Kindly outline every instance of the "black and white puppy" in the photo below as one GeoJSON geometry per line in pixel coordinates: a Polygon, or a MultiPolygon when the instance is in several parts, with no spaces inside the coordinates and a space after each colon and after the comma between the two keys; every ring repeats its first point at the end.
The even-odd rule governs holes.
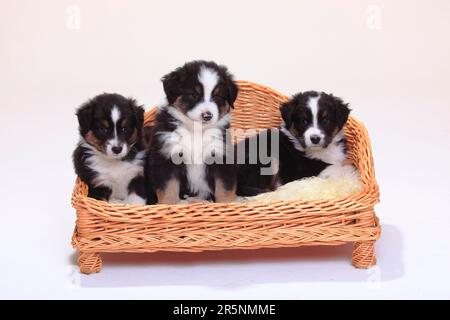
{"type": "Polygon", "coordinates": [[[266,131],[243,141],[246,150],[245,163],[239,166],[238,185],[238,195],[249,196],[276,189],[280,185],[303,178],[315,176],[328,177],[338,177],[342,172],[342,167],[346,161],[346,144],[343,129],[350,112],[348,105],[339,98],[323,92],[309,91],[294,95],[290,100],[282,104],[280,108],[282,120],[280,128],[266,131]],[[257,160],[251,163],[249,152],[256,152],[251,150],[252,143],[256,146],[257,160]],[[261,155],[267,155],[271,161],[262,161],[261,155]],[[262,174],[261,168],[269,169],[266,174],[262,174]],[[276,153],[274,146],[278,149],[276,153]]]}
{"type": "Polygon", "coordinates": [[[89,186],[89,196],[101,200],[112,202],[142,205],[146,205],[147,193],[144,176],[144,169],[146,154],[146,147],[142,135],[144,109],[133,99],[126,98],[118,94],[110,94],[104,93],[93,98],[82,105],[76,112],[79,124],[80,141],[72,156],[76,173],[89,186]]]}
{"type": "Polygon", "coordinates": [[[185,202],[187,198],[223,202],[229,202],[235,199],[236,177],[235,167],[232,160],[228,165],[226,156],[229,145],[226,138],[226,130],[230,127],[231,117],[231,110],[238,94],[238,88],[226,67],[220,66],[213,62],[199,61],[194,61],[188,63],[163,77],[162,81],[167,100],[166,104],[160,106],[157,112],[153,130],[152,145],[147,164],[151,182],[154,186],[157,195],[158,203],[171,204],[185,202]]]}

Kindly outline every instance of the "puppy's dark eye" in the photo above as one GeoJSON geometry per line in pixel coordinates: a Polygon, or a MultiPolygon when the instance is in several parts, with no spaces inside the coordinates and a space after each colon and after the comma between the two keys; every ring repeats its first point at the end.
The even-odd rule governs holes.
{"type": "Polygon", "coordinates": [[[104,127],[101,127],[97,128],[97,129],[100,134],[106,135],[108,132],[108,128],[104,127]]]}
{"type": "Polygon", "coordinates": [[[185,94],[185,97],[189,99],[190,100],[197,100],[199,96],[196,92],[190,92],[192,93],[185,94]]]}
{"type": "Polygon", "coordinates": [[[213,95],[213,99],[216,100],[223,101],[227,99],[223,96],[218,94],[214,94],[216,95],[213,95]]]}
{"type": "Polygon", "coordinates": [[[120,130],[123,134],[127,134],[131,132],[131,128],[129,127],[124,127],[120,128],[120,130]]]}

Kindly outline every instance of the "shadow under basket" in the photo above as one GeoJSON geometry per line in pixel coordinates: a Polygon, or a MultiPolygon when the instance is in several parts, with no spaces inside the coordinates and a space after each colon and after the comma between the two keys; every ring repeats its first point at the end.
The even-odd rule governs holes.
{"type": "MultiPolygon", "coordinates": [[[[296,247],[306,245],[338,245],[350,242],[354,243],[352,262],[356,268],[368,268],[376,263],[374,245],[380,234],[380,227],[373,207],[379,200],[379,191],[375,178],[372,154],[368,133],[362,123],[350,116],[345,128],[345,133],[348,143],[348,158],[360,171],[363,187],[361,192],[346,197],[331,200],[299,201],[280,201],[268,203],[200,203],[190,204],[137,206],[112,204],[87,197],[88,187],[78,177],[72,197],[72,203],[77,215],[76,226],[72,240],[73,246],[79,250],[78,262],[81,272],[87,274],[99,272],[102,266],[101,252],[130,252],[139,253],[163,251],[180,252],[198,252],[208,250],[271,248],[284,247],[296,247]]],[[[279,110],[280,103],[286,101],[288,97],[270,88],[245,81],[238,81],[240,92],[233,111],[232,125],[233,129],[261,129],[279,126],[281,120],[279,110]]],[[[155,108],[145,114],[145,124],[153,123],[155,108]]]]}

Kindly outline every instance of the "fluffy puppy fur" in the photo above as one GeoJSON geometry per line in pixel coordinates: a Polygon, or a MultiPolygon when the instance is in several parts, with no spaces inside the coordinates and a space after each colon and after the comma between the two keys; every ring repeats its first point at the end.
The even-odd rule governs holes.
{"type": "Polygon", "coordinates": [[[227,146],[226,131],[230,126],[231,116],[231,110],[238,94],[238,88],[226,67],[220,66],[213,62],[199,61],[194,61],[188,63],[163,77],[162,81],[167,100],[167,104],[160,106],[155,119],[152,141],[152,147],[147,164],[150,182],[154,185],[157,195],[158,203],[174,204],[188,198],[224,202],[235,200],[236,177],[235,165],[226,163],[227,146]]]}
{"type": "Polygon", "coordinates": [[[280,110],[283,121],[279,129],[270,129],[241,142],[241,148],[245,148],[245,163],[239,165],[238,182],[238,195],[245,196],[250,196],[275,189],[279,186],[298,179],[315,176],[328,177],[338,176],[346,159],[346,144],[343,129],[350,112],[348,105],[339,98],[323,92],[309,91],[294,95],[292,99],[281,105],[280,110]],[[254,162],[251,161],[251,144],[256,147],[257,155],[253,155],[254,162]],[[264,161],[261,155],[267,155],[270,161],[264,161]],[[262,174],[260,169],[266,169],[268,173],[262,174]],[[278,152],[275,152],[274,146],[278,147],[278,152]]]}
{"type": "Polygon", "coordinates": [[[136,103],[135,99],[128,99],[118,94],[112,94],[104,93],[93,98],[82,105],[76,112],[79,123],[80,140],[73,154],[73,160],[76,174],[89,186],[89,196],[99,200],[122,203],[144,205],[147,199],[148,190],[145,185],[144,172],[144,164],[146,156],[146,145],[142,135],[144,109],[136,103]]]}

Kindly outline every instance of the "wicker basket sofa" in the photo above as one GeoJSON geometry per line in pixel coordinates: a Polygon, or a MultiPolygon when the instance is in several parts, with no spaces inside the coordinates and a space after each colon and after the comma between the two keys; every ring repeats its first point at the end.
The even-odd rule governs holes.
{"type": "MultiPolygon", "coordinates": [[[[125,252],[146,253],[160,251],[183,252],[198,252],[208,250],[274,248],[281,247],[296,247],[306,245],[338,245],[352,242],[354,245],[352,259],[353,265],[358,268],[368,268],[376,263],[374,245],[380,234],[380,226],[373,207],[379,200],[379,190],[375,178],[374,167],[369,137],[364,125],[351,116],[345,128],[345,134],[348,141],[348,158],[360,171],[363,188],[361,192],[342,198],[331,200],[299,201],[280,201],[269,203],[201,203],[189,204],[136,206],[112,204],[87,197],[88,191],[87,186],[78,177],[72,197],[72,204],[76,211],[77,219],[72,241],[73,246],[78,250],[78,263],[81,272],[87,274],[99,272],[102,266],[101,253],[106,252],[118,253],[125,252]]],[[[238,81],[240,90],[233,114],[232,127],[243,129],[260,129],[278,126],[280,122],[279,105],[288,99],[288,97],[268,87],[245,81],[238,81]]],[[[145,123],[150,125],[155,115],[155,108],[145,114],[145,123]]]]}

